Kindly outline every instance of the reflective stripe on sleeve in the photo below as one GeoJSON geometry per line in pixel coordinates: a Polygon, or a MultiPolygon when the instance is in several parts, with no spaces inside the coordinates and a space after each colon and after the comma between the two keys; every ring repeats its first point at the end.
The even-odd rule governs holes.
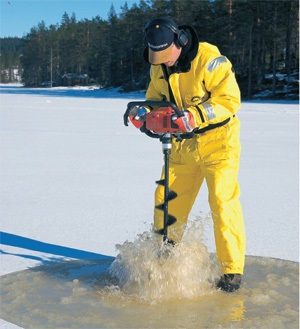
{"type": "Polygon", "coordinates": [[[212,106],[213,105],[208,104],[204,104],[201,106],[203,106],[206,112],[208,119],[209,120],[213,119],[217,116],[216,115],[212,106]]]}
{"type": "Polygon", "coordinates": [[[227,62],[227,61],[226,57],[222,56],[218,57],[213,60],[207,65],[207,69],[209,72],[213,72],[220,64],[227,62]]]}

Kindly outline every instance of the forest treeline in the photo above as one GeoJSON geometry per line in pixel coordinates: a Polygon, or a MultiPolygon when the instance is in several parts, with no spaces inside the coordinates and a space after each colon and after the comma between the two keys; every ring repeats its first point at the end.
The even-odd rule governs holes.
{"type": "Polygon", "coordinates": [[[88,83],[96,83],[104,87],[120,87],[125,91],[145,89],[149,81],[149,64],[145,63],[142,56],[145,45],[144,38],[144,27],[147,21],[155,17],[171,17],[180,24],[192,24],[198,33],[200,40],[214,44],[231,60],[244,98],[250,98],[254,95],[265,90],[269,92],[268,96],[292,98],[298,93],[299,33],[299,5],[298,0],[143,0],[129,8],[126,1],[117,16],[113,4],[105,20],[96,14],[93,19],[77,20],[75,14],[64,13],[60,23],[48,26],[42,21],[23,38],[1,38],[1,82],[12,82],[15,78],[14,71],[21,72],[22,82],[28,87],[39,87],[52,81],[52,85],[62,84],[62,77],[68,73],[88,76],[88,83]]]}

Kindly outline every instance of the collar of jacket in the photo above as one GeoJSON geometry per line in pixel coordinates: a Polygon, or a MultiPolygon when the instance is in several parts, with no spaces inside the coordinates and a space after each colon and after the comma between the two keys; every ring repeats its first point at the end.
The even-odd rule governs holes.
{"type": "MultiPolygon", "coordinates": [[[[191,62],[196,56],[198,51],[199,43],[199,39],[197,34],[195,30],[192,26],[188,25],[183,25],[178,27],[181,29],[184,29],[188,35],[188,44],[183,47],[182,48],[182,52],[178,60],[174,66],[170,68],[170,73],[174,73],[187,72],[189,71],[191,66],[191,62]]],[[[147,46],[144,50],[143,55],[144,60],[148,63],[149,63],[148,56],[148,48],[147,46]]],[[[162,65],[164,64],[160,64],[158,65],[162,65]]]]}

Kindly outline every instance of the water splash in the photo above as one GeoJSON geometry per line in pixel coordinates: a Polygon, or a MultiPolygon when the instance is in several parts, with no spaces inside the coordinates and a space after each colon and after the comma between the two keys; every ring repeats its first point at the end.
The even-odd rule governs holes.
{"type": "Polygon", "coordinates": [[[117,278],[119,289],[128,296],[135,296],[145,300],[158,301],[177,299],[190,299],[212,293],[216,290],[213,286],[214,278],[218,276],[216,269],[212,266],[212,262],[207,249],[202,241],[203,231],[200,219],[193,222],[187,229],[184,238],[179,244],[174,245],[167,245],[163,243],[161,237],[154,233],[146,232],[138,236],[134,242],[126,242],[121,245],[117,245],[118,255],[110,267],[109,271],[112,276],[117,278]]]}

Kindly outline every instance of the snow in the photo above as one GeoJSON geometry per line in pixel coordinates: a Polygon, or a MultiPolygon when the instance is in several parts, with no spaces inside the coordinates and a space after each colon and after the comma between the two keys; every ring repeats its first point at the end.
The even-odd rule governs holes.
{"type": "MultiPolygon", "coordinates": [[[[75,88],[30,89],[9,85],[0,85],[1,122],[1,230],[3,234],[1,238],[1,275],[22,270],[59,259],[85,259],[117,255],[116,245],[135,240],[137,235],[150,230],[152,221],[155,181],[159,178],[163,161],[160,142],[142,134],[132,126],[123,126],[123,114],[129,101],[144,99],[144,93],[120,94],[116,90],[106,91],[99,89],[75,88]]],[[[247,255],[254,255],[299,261],[299,105],[295,102],[267,102],[243,102],[240,112],[242,152],[240,174],[241,196],[247,233],[247,255]]],[[[191,218],[202,217],[206,227],[206,243],[210,253],[215,251],[212,226],[208,213],[207,191],[204,183],[193,208],[191,218]]],[[[12,324],[0,320],[1,328],[18,328],[12,324]]]]}

